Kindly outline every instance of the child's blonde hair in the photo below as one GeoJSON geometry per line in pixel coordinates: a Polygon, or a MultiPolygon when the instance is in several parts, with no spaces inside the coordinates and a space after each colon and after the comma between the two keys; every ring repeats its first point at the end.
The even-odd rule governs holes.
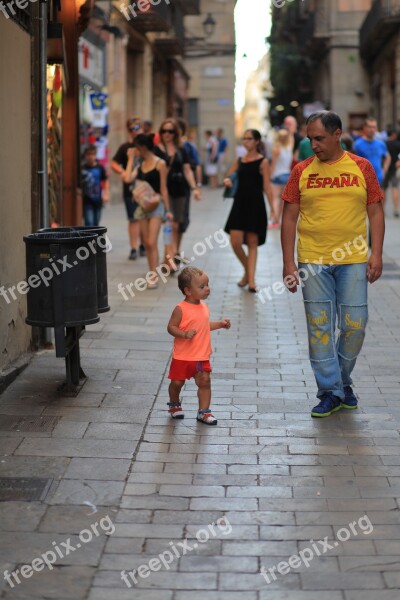
{"type": "Polygon", "coordinates": [[[275,142],[277,144],[283,147],[289,146],[291,142],[291,137],[289,131],[283,128],[276,133],[275,142]]]}
{"type": "Polygon", "coordinates": [[[182,293],[185,294],[185,288],[190,288],[192,281],[195,277],[203,275],[204,271],[195,267],[190,266],[185,268],[179,273],[178,280],[178,286],[182,293]]]}

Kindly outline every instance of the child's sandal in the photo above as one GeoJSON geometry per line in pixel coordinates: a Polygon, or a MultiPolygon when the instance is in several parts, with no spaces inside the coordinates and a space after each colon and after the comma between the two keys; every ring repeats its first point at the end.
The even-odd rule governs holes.
{"type": "Polygon", "coordinates": [[[169,408],[168,412],[173,419],[183,419],[185,415],[183,411],[182,410],[181,402],[170,402],[166,404],[168,404],[169,408]]]}
{"type": "Polygon", "coordinates": [[[198,411],[197,417],[197,421],[204,423],[208,425],[217,425],[217,420],[214,416],[209,409],[203,409],[198,411]]]}

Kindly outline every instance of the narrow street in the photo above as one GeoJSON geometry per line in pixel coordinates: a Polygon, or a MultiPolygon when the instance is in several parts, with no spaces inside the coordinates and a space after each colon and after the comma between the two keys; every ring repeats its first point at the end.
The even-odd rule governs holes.
{"type": "MultiPolygon", "coordinates": [[[[355,390],[361,402],[359,411],[340,411],[327,419],[311,420],[310,409],[315,403],[315,384],[308,360],[306,328],[301,295],[275,294],[264,302],[236,285],[242,273],[222,232],[231,201],[222,201],[220,192],[205,191],[203,202],[193,205],[192,224],[184,241],[186,256],[209,274],[212,290],[209,303],[213,318],[230,317],[233,328],[213,333],[213,409],[219,424],[213,428],[196,422],[196,388],[191,382],[182,393],[187,418],[173,423],[167,415],[168,384],[167,371],[173,342],[165,328],[173,307],[183,298],[173,277],[156,290],[137,291],[126,301],[118,291],[118,284],[128,285],[147,273],[147,259],[129,260],[124,206],[114,204],[104,212],[103,223],[108,226],[112,249],[108,256],[110,310],[97,325],[89,326],[81,341],[81,361],[88,378],[77,397],[62,397],[56,391],[64,378],[64,360],[55,358],[54,350],[41,351],[0,398],[0,476],[48,479],[40,502],[0,502],[1,571],[14,572],[47,552],[50,567],[12,580],[13,588],[0,576],[0,598],[76,600],[187,600],[220,600],[399,600],[400,487],[399,426],[400,260],[399,220],[388,218],[384,276],[370,288],[370,322],[366,341],[355,372],[355,390]],[[292,558],[288,568],[275,568],[292,558]]],[[[268,231],[268,243],[259,250],[258,285],[263,288],[281,280],[280,231],[268,231]]]]}

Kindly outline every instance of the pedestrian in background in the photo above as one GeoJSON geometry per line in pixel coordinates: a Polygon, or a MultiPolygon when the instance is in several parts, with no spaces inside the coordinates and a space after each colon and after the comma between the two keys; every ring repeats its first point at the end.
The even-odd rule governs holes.
{"type": "MultiPolygon", "coordinates": [[[[131,183],[137,181],[145,181],[151,186],[155,193],[161,195],[161,202],[153,211],[145,213],[139,208],[136,212],[141,211],[139,222],[142,238],[145,244],[149,268],[149,272],[156,272],[156,268],[159,264],[158,239],[162,222],[164,218],[172,220],[173,216],[170,209],[168,192],[167,187],[167,168],[166,163],[154,154],[153,135],[139,134],[135,140],[135,146],[141,159],[141,163],[134,168],[135,148],[128,149],[128,163],[124,178],[125,183],[131,183]]],[[[153,277],[152,281],[147,284],[148,289],[156,289],[158,286],[158,277],[153,277]]]]}
{"type": "Polygon", "coordinates": [[[85,149],[83,158],[84,160],[82,168],[82,186],[83,204],[84,220],[85,226],[98,226],[100,222],[103,204],[109,201],[109,181],[105,169],[97,160],[97,151],[96,146],[90,145],[85,149]]]}
{"type": "Polygon", "coordinates": [[[234,252],[244,269],[243,277],[237,284],[242,288],[248,286],[248,292],[257,293],[255,278],[258,247],[266,243],[267,213],[265,204],[264,193],[266,194],[270,205],[272,218],[276,220],[272,201],[273,195],[270,181],[268,161],[262,153],[264,146],[261,139],[261,135],[258,130],[250,129],[245,132],[242,140],[247,152],[242,160],[236,159],[228,172],[227,177],[224,181],[225,187],[232,187],[232,181],[228,176],[237,171],[238,185],[232,208],[224,230],[230,235],[231,243],[234,252]],[[244,249],[244,244],[249,249],[247,254],[244,249]]]}
{"type": "Polygon", "coordinates": [[[301,284],[303,294],[308,332],[310,359],[318,387],[317,395],[319,402],[311,411],[312,417],[326,417],[341,409],[357,409],[358,401],[353,391],[351,374],[363,344],[368,315],[367,284],[375,282],[382,274],[382,252],[384,232],[383,194],[371,163],[367,160],[344,151],[340,144],[342,125],[340,117],[331,110],[314,113],[307,119],[308,135],[315,155],[297,165],[292,172],[283,194],[284,205],[281,236],[283,255],[283,282],[293,294],[301,284]],[[372,244],[371,254],[368,259],[367,229],[366,224],[367,217],[370,225],[372,244]],[[297,231],[298,266],[294,257],[297,231]],[[335,340],[336,326],[339,330],[339,337],[335,340]]]}
{"type": "Polygon", "coordinates": [[[167,184],[171,211],[173,215],[172,232],[172,255],[165,257],[165,263],[169,265],[172,271],[176,271],[177,267],[173,257],[177,254],[178,248],[179,229],[181,224],[185,224],[185,207],[188,194],[188,186],[197,201],[201,199],[201,191],[197,186],[193,173],[190,166],[190,160],[187,152],[182,145],[180,129],[176,121],[172,119],[167,119],[162,122],[159,130],[160,140],[159,145],[155,149],[155,154],[164,160],[168,168],[167,184]]]}
{"type": "MultiPolygon", "coordinates": [[[[124,174],[128,161],[128,157],[127,153],[129,148],[134,148],[134,142],[136,137],[139,133],[143,133],[142,123],[140,118],[134,117],[128,119],[126,125],[128,133],[128,141],[120,146],[112,160],[111,165],[111,169],[116,173],[120,175],[123,182],[124,174]]],[[[123,198],[126,210],[128,221],[128,232],[131,250],[128,258],[131,260],[136,260],[138,253],[137,248],[139,240],[139,223],[135,220],[134,215],[138,205],[133,201],[130,186],[131,184],[123,183],[123,198]]],[[[142,242],[139,249],[140,256],[145,256],[145,248],[142,242]]],[[[136,164],[140,161],[136,156],[136,164]]]]}
{"type": "Polygon", "coordinates": [[[383,187],[387,195],[388,188],[391,188],[393,207],[393,216],[398,219],[399,215],[399,186],[398,169],[397,165],[399,160],[400,150],[400,144],[398,132],[393,129],[388,129],[388,138],[386,143],[391,160],[389,167],[384,179],[383,187]]]}
{"type": "Polygon", "coordinates": [[[272,188],[273,192],[274,220],[271,219],[270,229],[275,229],[280,227],[280,221],[282,210],[282,203],[281,194],[289,178],[293,159],[293,149],[292,140],[289,132],[285,129],[281,129],[277,132],[272,149],[272,159],[270,168],[272,188]]]}
{"type": "Polygon", "coordinates": [[[185,267],[178,276],[178,286],[186,298],[174,308],[166,331],[175,338],[174,343],[173,356],[168,377],[171,381],[169,387],[169,413],[173,419],[184,419],[180,397],[180,393],[187,380],[194,378],[198,389],[198,405],[197,420],[207,425],[217,425],[217,420],[210,411],[211,395],[211,386],[210,375],[211,371],[210,358],[212,352],[210,332],[219,329],[228,329],[232,326],[228,318],[215,322],[210,321],[210,311],[205,301],[210,295],[209,279],[205,272],[195,267],[185,267]]]}
{"type": "Polygon", "coordinates": [[[205,173],[209,180],[210,187],[214,190],[217,186],[218,174],[218,142],[216,138],[210,129],[205,132],[206,143],[205,152],[205,173]]]}
{"type": "Polygon", "coordinates": [[[227,139],[224,135],[224,130],[220,127],[216,132],[216,136],[218,144],[218,154],[217,158],[218,172],[218,182],[217,180],[218,185],[223,185],[223,181],[227,168],[226,162],[229,143],[227,139]]]}
{"type": "MultiPolygon", "coordinates": [[[[191,169],[196,182],[196,187],[201,190],[202,187],[202,170],[201,163],[197,149],[194,143],[187,138],[187,123],[184,119],[178,118],[177,122],[180,130],[182,146],[186,151],[188,156],[191,169]]],[[[190,223],[190,210],[191,190],[188,184],[186,187],[186,197],[184,215],[184,222],[179,224],[177,243],[177,248],[175,258],[177,264],[181,263],[186,264],[189,262],[187,258],[182,257],[180,251],[183,234],[187,231],[190,223]]]]}
{"type": "Polygon", "coordinates": [[[376,137],[377,131],[377,121],[373,118],[367,118],[364,123],[363,136],[357,139],[354,143],[354,149],[356,154],[370,161],[372,165],[380,185],[383,189],[383,184],[384,178],[389,168],[391,162],[391,158],[385,143],[376,137]]]}

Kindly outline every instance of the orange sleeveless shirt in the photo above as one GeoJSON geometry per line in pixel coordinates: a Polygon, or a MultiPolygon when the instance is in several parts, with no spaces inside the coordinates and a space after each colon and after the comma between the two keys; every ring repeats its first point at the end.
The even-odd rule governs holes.
{"type": "Polygon", "coordinates": [[[195,329],[197,333],[192,339],[176,338],[174,340],[173,358],[177,360],[194,361],[198,361],[209,360],[212,350],[211,344],[210,323],[210,312],[208,306],[202,302],[199,304],[193,304],[183,301],[177,305],[182,309],[182,318],[178,328],[184,331],[195,329]]]}

